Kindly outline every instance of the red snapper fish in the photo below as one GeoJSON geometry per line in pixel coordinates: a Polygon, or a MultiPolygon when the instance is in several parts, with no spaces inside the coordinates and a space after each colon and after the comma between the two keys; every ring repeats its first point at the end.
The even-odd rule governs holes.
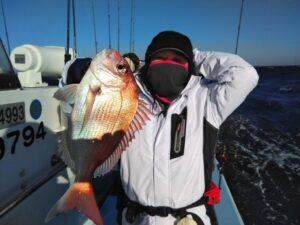
{"type": "Polygon", "coordinates": [[[134,137],[135,132],[142,129],[142,127],[149,118],[150,111],[147,107],[146,103],[138,99],[138,89],[132,73],[128,64],[116,51],[109,49],[105,49],[96,55],[87,71],[79,84],[74,84],[68,85],[58,90],[54,95],[55,98],[69,104],[74,105],[72,112],[69,118],[68,128],[62,137],[60,148],[62,152],[62,157],[66,164],[74,170],[76,175],[75,181],[49,212],[46,219],[48,221],[60,213],[76,208],[98,225],[103,225],[102,219],[96,202],[91,183],[92,176],[100,176],[110,171],[120,158],[121,154],[126,148],[128,144],[134,137]]]}

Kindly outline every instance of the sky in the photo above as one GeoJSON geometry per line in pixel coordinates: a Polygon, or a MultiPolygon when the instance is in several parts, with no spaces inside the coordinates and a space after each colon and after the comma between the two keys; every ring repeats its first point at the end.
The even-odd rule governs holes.
{"type": "MultiPolygon", "coordinates": [[[[191,40],[194,48],[204,51],[217,51],[234,53],[235,49],[241,4],[242,0],[134,0],[135,4],[134,37],[134,51],[142,60],[147,47],[155,35],[164,30],[175,30],[188,36],[191,40]]],[[[244,6],[239,39],[238,54],[254,66],[300,65],[300,0],[244,0],[244,6]]],[[[39,46],[61,46],[66,47],[67,25],[67,0],[2,0],[11,50],[23,44],[31,44],[39,46]]],[[[76,28],[76,38],[78,57],[93,57],[96,52],[95,45],[92,6],[92,0],[75,0],[76,28]]],[[[110,1],[111,47],[118,50],[117,0],[94,0],[96,34],[98,46],[98,51],[109,47],[108,16],[108,1],[110,1]]],[[[120,23],[119,50],[122,54],[130,51],[131,0],[120,0],[120,23]]],[[[8,48],[4,23],[4,18],[1,10],[0,21],[0,36],[7,48],[8,48]]],[[[74,46],[73,30],[71,25],[70,36],[70,47],[74,46]]]]}

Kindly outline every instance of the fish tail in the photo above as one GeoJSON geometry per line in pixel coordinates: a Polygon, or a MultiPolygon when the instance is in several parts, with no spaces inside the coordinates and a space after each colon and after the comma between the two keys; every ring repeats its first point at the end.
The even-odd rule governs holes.
{"type": "Polygon", "coordinates": [[[72,185],[58,201],[50,210],[47,215],[45,222],[49,221],[61,213],[63,213],[75,208],[76,208],[83,214],[89,218],[98,225],[104,225],[93,193],[93,189],[91,183],[87,182],[76,183],[72,185]]]}

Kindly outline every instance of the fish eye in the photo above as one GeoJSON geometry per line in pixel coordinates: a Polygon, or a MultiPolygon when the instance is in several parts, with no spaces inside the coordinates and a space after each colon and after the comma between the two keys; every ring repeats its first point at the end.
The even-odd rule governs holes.
{"type": "Polygon", "coordinates": [[[124,63],[119,63],[116,68],[117,68],[118,72],[121,73],[126,73],[127,71],[127,69],[124,63]]]}

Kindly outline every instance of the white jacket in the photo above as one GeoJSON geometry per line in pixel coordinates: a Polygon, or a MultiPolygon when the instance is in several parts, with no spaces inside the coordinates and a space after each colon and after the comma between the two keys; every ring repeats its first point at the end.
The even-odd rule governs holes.
{"type": "MultiPolygon", "coordinates": [[[[205,190],[205,178],[203,154],[204,144],[204,122],[217,131],[224,121],[244,100],[249,93],[256,85],[258,81],[258,76],[256,71],[252,66],[236,55],[217,52],[201,52],[194,48],[194,61],[197,72],[203,75],[205,79],[201,79],[201,76],[192,76],[180,97],[173,101],[164,116],[158,103],[153,106],[153,99],[136,77],[140,88],[140,98],[147,102],[153,111],[152,119],[147,122],[142,131],[137,132],[136,137],[130,143],[128,147],[121,157],[121,178],[123,187],[126,194],[130,199],[146,206],[166,206],[177,208],[187,206],[201,198],[205,190]],[[181,115],[185,108],[187,109],[184,149],[183,155],[170,159],[171,145],[171,119],[174,114],[181,115]]],[[[167,217],[149,216],[145,214],[140,214],[133,224],[173,225],[175,220],[171,215],[167,217]]],[[[205,225],[210,225],[210,220],[203,205],[188,210],[195,213],[201,218],[205,225]]],[[[123,224],[127,224],[126,220],[123,215],[123,224]]]]}

